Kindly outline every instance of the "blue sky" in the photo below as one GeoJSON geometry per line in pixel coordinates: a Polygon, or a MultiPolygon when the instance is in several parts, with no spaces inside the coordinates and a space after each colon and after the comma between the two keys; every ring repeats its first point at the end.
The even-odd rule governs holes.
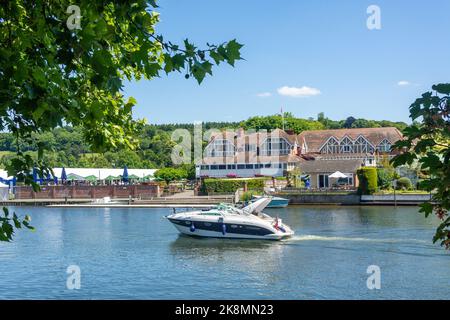
{"type": "Polygon", "coordinates": [[[235,68],[222,64],[214,69],[214,77],[207,77],[200,86],[193,79],[185,80],[183,74],[176,73],[149,81],[143,80],[125,85],[124,91],[127,96],[134,96],[138,101],[135,111],[135,117],[146,118],[149,123],[174,123],[200,121],[239,121],[255,115],[267,115],[279,113],[281,107],[299,117],[316,117],[320,111],[332,119],[343,119],[350,116],[379,120],[384,119],[409,122],[408,106],[434,83],[450,82],[450,0],[413,1],[315,0],[302,1],[230,0],[159,0],[161,19],[156,30],[172,41],[180,43],[186,37],[200,46],[207,42],[218,43],[235,38],[245,45],[241,50],[245,61],[237,62],[235,68]],[[381,10],[381,30],[369,30],[366,25],[368,5],[378,5],[381,10]]]}

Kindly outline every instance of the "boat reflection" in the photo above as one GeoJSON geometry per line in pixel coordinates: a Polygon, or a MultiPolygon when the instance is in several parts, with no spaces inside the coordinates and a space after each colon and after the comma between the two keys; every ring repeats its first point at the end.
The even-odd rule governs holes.
{"type": "Polygon", "coordinates": [[[271,283],[276,281],[276,271],[280,268],[283,263],[288,246],[284,246],[283,242],[275,241],[231,239],[209,238],[198,238],[185,235],[179,235],[177,239],[170,244],[170,251],[178,263],[182,263],[184,268],[195,270],[202,266],[208,265],[213,268],[219,268],[222,272],[241,272],[245,270],[257,278],[265,278],[264,282],[271,283]],[[226,271],[221,266],[227,265],[226,271]]]}
{"type": "Polygon", "coordinates": [[[177,239],[171,243],[171,249],[176,250],[184,250],[182,251],[193,249],[210,249],[231,250],[235,251],[236,250],[246,249],[250,250],[252,249],[257,250],[270,248],[276,246],[276,241],[264,240],[254,239],[256,240],[248,239],[233,239],[209,238],[190,236],[182,234],[179,234],[177,239]]]}

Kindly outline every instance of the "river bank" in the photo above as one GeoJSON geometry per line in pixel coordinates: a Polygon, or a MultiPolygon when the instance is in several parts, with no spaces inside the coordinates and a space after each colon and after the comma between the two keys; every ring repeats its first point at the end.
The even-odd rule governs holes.
{"type": "MultiPolygon", "coordinates": [[[[82,198],[50,199],[24,199],[0,201],[0,205],[7,206],[47,206],[70,207],[142,207],[158,207],[162,208],[171,207],[208,207],[222,203],[231,203],[235,202],[234,195],[196,196],[192,196],[186,197],[179,197],[175,196],[165,197],[155,197],[150,199],[128,198],[112,198],[110,202],[102,202],[102,199],[82,198]]],[[[288,198],[290,205],[360,205],[371,206],[369,205],[416,206],[431,199],[430,194],[387,194],[359,195],[355,193],[340,193],[322,193],[276,194],[276,196],[288,198]]]]}

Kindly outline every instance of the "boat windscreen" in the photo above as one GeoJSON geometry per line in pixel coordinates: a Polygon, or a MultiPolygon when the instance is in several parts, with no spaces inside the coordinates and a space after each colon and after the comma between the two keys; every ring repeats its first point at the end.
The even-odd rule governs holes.
{"type": "Polygon", "coordinates": [[[267,205],[271,202],[272,198],[268,197],[262,197],[257,200],[253,202],[249,205],[243,208],[242,210],[247,213],[257,213],[262,212],[263,209],[267,207],[267,205]]]}

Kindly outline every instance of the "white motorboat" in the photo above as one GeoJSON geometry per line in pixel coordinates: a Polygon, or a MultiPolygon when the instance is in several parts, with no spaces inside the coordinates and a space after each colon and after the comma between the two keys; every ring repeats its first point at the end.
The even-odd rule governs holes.
{"type": "Polygon", "coordinates": [[[231,205],[221,204],[218,206],[207,210],[180,212],[165,217],[183,234],[202,237],[229,238],[256,239],[279,240],[292,236],[294,233],[290,227],[283,223],[281,218],[276,217],[274,218],[261,211],[273,200],[269,197],[265,197],[259,199],[248,206],[241,209],[231,205]]]}

